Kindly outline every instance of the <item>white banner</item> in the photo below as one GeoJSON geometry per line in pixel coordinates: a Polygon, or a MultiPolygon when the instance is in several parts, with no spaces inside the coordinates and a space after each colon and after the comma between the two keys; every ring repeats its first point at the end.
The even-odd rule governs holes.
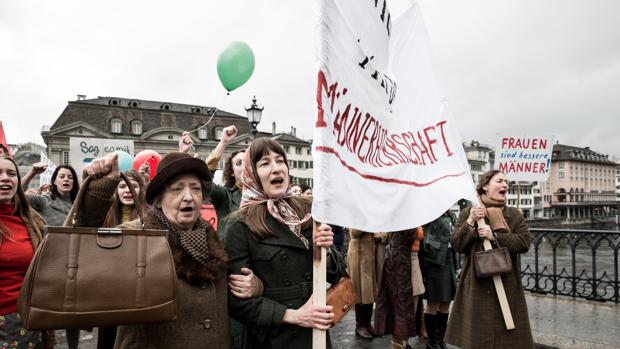
{"type": "Polygon", "coordinates": [[[84,138],[70,137],[70,160],[71,166],[75,169],[77,174],[81,176],[83,168],[95,158],[101,157],[119,150],[123,151],[134,157],[134,144],[132,140],[107,139],[103,138],[84,138]]]}
{"type": "Polygon", "coordinates": [[[553,136],[545,136],[539,137],[535,136],[513,135],[499,135],[495,150],[495,168],[505,173],[508,179],[512,181],[543,181],[548,179],[551,163],[553,144],[553,136]]]}
{"type": "Polygon", "coordinates": [[[40,152],[40,162],[47,164],[47,168],[45,172],[41,173],[39,176],[40,186],[44,184],[51,184],[51,177],[57,166],[48,158],[44,152],[40,152]]]}
{"type": "Polygon", "coordinates": [[[371,232],[394,231],[420,226],[438,217],[461,198],[477,201],[473,183],[458,131],[451,117],[433,72],[430,41],[417,2],[395,21],[384,1],[354,0],[321,0],[320,16],[319,67],[317,86],[317,116],[314,133],[314,184],[313,215],[316,220],[371,232]]]}

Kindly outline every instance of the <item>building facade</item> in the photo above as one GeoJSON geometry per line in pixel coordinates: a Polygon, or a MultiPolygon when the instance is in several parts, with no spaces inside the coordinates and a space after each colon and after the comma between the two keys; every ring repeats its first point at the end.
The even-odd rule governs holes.
{"type": "Polygon", "coordinates": [[[541,190],[543,197],[544,216],[550,218],[561,218],[567,223],[593,223],[611,221],[615,219],[618,206],[616,198],[616,164],[608,159],[608,156],[592,150],[588,147],[582,148],[558,144],[555,144],[553,149],[550,173],[548,181],[541,183],[541,190]]]}
{"type": "MultiPolygon", "coordinates": [[[[100,97],[89,99],[79,95],[76,101],[71,100],[52,126],[44,126],[41,134],[47,147],[47,157],[56,164],[71,164],[79,172],[86,162],[97,156],[98,152],[91,151],[96,147],[88,144],[95,144],[99,147],[115,147],[121,150],[125,150],[133,156],[143,150],[153,150],[162,155],[178,150],[178,141],[184,131],[190,131],[194,146],[193,152],[204,158],[216,147],[220,140],[224,128],[230,125],[235,125],[239,134],[226,150],[218,167],[222,170],[224,161],[233,151],[246,148],[253,139],[251,132],[252,127],[246,117],[221,110],[214,107],[114,97],[100,97]],[[76,153],[82,153],[89,151],[90,156],[83,156],[75,163],[76,153]]],[[[272,137],[289,149],[290,173],[300,182],[312,184],[312,158],[310,152],[311,143],[296,137],[292,127],[291,134],[275,132],[275,123],[271,132],[259,132],[258,136],[272,137]]]]}

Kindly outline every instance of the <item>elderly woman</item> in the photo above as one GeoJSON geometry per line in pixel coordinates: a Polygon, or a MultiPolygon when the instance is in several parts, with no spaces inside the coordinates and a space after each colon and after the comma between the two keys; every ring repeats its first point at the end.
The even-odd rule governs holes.
{"type": "MultiPolygon", "coordinates": [[[[173,152],[162,158],[155,176],[146,190],[146,200],[151,206],[144,219],[145,227],[151,229],[167,229],[170,233],[168,237],[174,260],[178,279],[177,300],[177,320],[172,322],[119,326],[115,348],[197,348],[201,347],[230,348],[230,338],[228,333],[227,306],[226,254],[210,224],[201,219],[199,209],[203,199],[203,192],[212,178],[204,162],[185,153],[173,152]]],[[[97,178],[89,183],[84,201],[81,205],[78,225],[89,226],[100,226],[107,214],[120,180],[116,154],[93,161],[85,170],[91,176],[97,178]]],[[[140,229],[140,220],[135,220],[120,226],[125,228],[140,229]]],[[[245,296],[250,295],[252,290],[247,288],[245,296]]],[[[244,296],[243,289],[239,296],[244,296]]]]}
{"type": "Polygon", "coordinates": [[[343,258],[332,248],[333,234],[329,225],[321,224],[313,242],[309,200],[291,196],[286,154],[280,144],[268,138],[258,138],[252,142],[245,154],[243,162],[243,193],[240,211],[233,213],[227,231],[226,247],[229,254],[229,273],[238,274],[243,267],[250,267],[263,283],[264,289],[261,297],[241,299],[233,288],[229,301],[230,316],[244,323],[245,340],[244,348],[260,349],[265,348],[288,348],[303,349],[312,347],[312,328],[328,330],[334,315],[330,306],[320,306],[312,304],[312,259],[314,247],[329,247],[327,266],[327,282],[336,283],[343,273],[343,258]]]}
{"type": "Polygon", "coordinates": [[[453,249],[457,252],[465,254],[460,281],[448,323],[445,341],[463,348],[534,348],[517,256],[521,253],[525,253],[529,248],[532,238],[523,216],[517,208],[506,206],[506,195],[508,191],[508,180],[505,174],[496,170],[485,172],[480,178],[477,190],[482,205],[474,208],[469,207],[462,210],[457,221],[451,240],[453,249]],[[505,326],[495,289],[492,277],[476,277],[472,253],[483,250],[484,239],[508,248],[512,262],[512,272],[501,277],[516,329],[508,331],[505,326]],[[483,218],[491,226],[478,227],[477,221],[483,218]]]}
{"type": "Polygon", "coordinates": [[[42,333],[38,331],[29,331],[23,328],[21,320],[16,310],[17,301],[26,272],[34,255],[34,252],[41,241],[45,222],[29,205],[21,185],[18,168],[14,160],[5,155],[0,155],[0,162],[0,348],[42,348],[42,333]]]}

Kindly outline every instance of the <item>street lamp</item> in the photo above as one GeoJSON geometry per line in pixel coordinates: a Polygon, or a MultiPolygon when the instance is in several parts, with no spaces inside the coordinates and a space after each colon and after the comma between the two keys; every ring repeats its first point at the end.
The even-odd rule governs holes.
{"type": "Polygon", "coordinates": [[[251,132],[253,136],[253,139],[255,139],[258,131],[257,130],[257,126],[260,122],[262,113],[264,107],[259,107],[256,103],[256,97],[254,96],[252,100],[252,104],[249,108],[245,108],[246,112],[247,112],[248,120],[252,126],[252,128],[251,132]]]}

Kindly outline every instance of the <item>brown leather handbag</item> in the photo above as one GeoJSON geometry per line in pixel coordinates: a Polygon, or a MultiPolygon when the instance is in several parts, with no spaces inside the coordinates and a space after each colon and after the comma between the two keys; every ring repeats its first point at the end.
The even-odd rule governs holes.
{"type": "Polygon", "coordinates": [[[505,247],[501,247],[496,235],[497,248],[489,249],[490,250],[477,251],[473,253],[474,267],[476,275],[478,278],[507,274],[512,272],[512,265],[509,250],[505,247]]]}
{"type": "Polygon", "coordinates": [[[342,319],[354,305],[356,300],[356,296],[351,279],[345,270],[344,274],[336,284],[330,286],[330,287],[327,291],[326,300],[326,304],[333,307],[334,318],[332,323],[332,327],[339,323],[342,319]]]}
{"type": "MultiPolygon", "coordinates": [[[[73,227],[47,227],[47,233],[36,252],[23,282],[17,307],[25,328],[34,330],[118,325],[176,320],[176,296],[177,282],[173,257],[168,243],[166,230],[75,227],[79,212],[78,208],[84,197],[90,178],[86,178],[68,217],[72,217],[73,227]]],[[[127,177],[123,176],[133,196],[137,197],[127,177]]],[[[143,223],[142,208],[138,206],[138,213],[143,223]]]]}

